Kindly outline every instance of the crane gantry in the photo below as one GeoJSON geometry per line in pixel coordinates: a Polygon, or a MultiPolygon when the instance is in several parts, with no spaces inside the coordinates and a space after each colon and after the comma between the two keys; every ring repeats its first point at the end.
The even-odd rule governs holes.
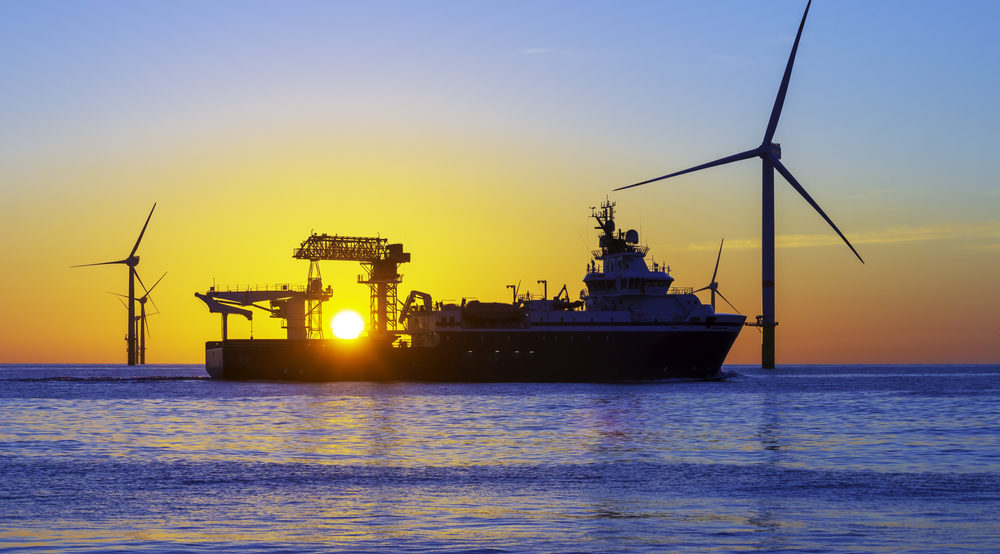
{"type": "MultiPolygon", "coordinates": [[[[319,262],[323,260],[359,262],[366,273],[358,276],[358,282],[370,286],[370,331],[381,334],[397,330],[398,308],[398,286],[402,278],[398,271],[399,264],[410,262],[410,253],[403,251],[403,245],[398,243],[390,244],[386,238],[330,235],[313,233],[293,251],[293,258],[311,261],[307,283],[307,291],[317,290],[322,292],[322,285],[319,262]]],[[[313,301],[307,295],[307,327],[322,329],[322,325],[313,326],[312,321],[322,321],[322,300],[313,301]]]]}
{"type": "Polygon", "coordinates": [[[332,288],[323,286],[319,263],[324,260],[337,261],[357,261],[366,272],[358,277],[358,282],[370,286],[370,333],[383,335],[398,329],[398,286],[402,278],[398,271],[399,264],[410,262],[410,254],[403,251],[403,244],[388,244],[388,240],[380,237],[335,236],[314,233],[293,250],[293,258],[310,261],[306,287],[286,285],[218,289],[214,286],[205,294],[194,294],[207,304],[211,312],[222,314],[222,339],[227,340],[227,315],[241,315],[252,321],[252,313],[245,308],[252,307],[267,311],[271,317],[283,319],[288,338],[293,340],[322,339],[324,334],[323,325],[322,304],[332,297],[332,288]]]}

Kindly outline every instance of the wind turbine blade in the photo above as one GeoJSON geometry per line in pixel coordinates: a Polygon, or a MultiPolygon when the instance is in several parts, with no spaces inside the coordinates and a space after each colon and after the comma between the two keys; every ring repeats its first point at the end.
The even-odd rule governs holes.
{"type": "Polygon", "coordinates": [[[641,182],[613,189],[614,191],[618,191],[658,181],[696,171],[730,163],[759,156],[758,149],[753,149],[720,159],[666,175],[641,182]]]}
{"type": "Polygon", "coordinates": [[[156,288],[160,281],[166,276],[166,271],[150,288],[146,293],[144,297],[150,300],[154,308],[158,311],[158,307],[155,302],[151,295],[152,290],[156,288]]]}
{"type": "Polygon", "coordinates": [[[827,215],[798,182],[783,164],[772,154],[767,157],[778,171],[789,183],[823,218],[833,229],[862,263],[864,263],[864,261],[856,250],[846,237],[838,228],[827,215]]]}
{"type": "MultiPolygon", "coordinates": [[[[141,296],[136,299],[142,304],[144,310],[144,301],[147,299],[153,303],[153,306],[158,312],[158,308],[150,295],[151,289],[157,285],[155,285],[147,290],[137,271],[135,271],[135,276],[145,293],[141,296]]],[[[160,281],[158,279],[157,283],[160,281]]]]}
{"type": "Polygon", "coordinates": [[[82,264],[70,266],[70,268],[86,267],[91,266],[107,265],[116,264],[127,264],[127,259],[125,260],[111,261],[107,262],[87,264],[82,264]]]}
{"type": "Polygon", "coordinates": [[[151,217],[156,206],[155,202],[150,212],[133,248],[130,253],[129,258],[130,258],[134,255],[138,248],[147,226],[151,217]]]}
{"type": "Polygon", "coordinates": [[[716,290],[716,293],[720,295],[719,296],[723,298],[723,300],[739,314],[742,315],[742,314],[739,309],[734,306],[720,291],[716,290]]]}
{"type": "Polygon", "coordinates": [[[136,278],[139,282],[146,294],[142,296],[144,297],[147,296],[149,291],[146,288],[137,271],[133,271],[136,278]]]}
{"type": "Polygon", "coordinates": [[[124,300],[123,301],[120,297],[119,300],[123,306],[127,311],[128,307],[124,300]]]}
{"type": "Polygon", "coordinates": [[[716,282],[716,277],[722,250],[724,241],[723,238],[721,243],[720,241],[720,247],[715,266],[712,277],[711,282],[716,282]]]}
{"type": "Polygon", "coordinates": [[[693,291],[693,293],[702,292],[700,291],[710,290],[710,286],[706,286],[706,287],[701,288],[693,291]]]}
{"type": "Polygon", "coordinates": [[[764,145],[770,144],[774,136],[785,98],[797,50],[800,40],[806,18],[811,4],[811,0],[808,2],[797,32],[776,98],[762,143],[764,145]]]}
{"type": "Polygon", "coordinates": [[[164,278],[167,273],[166,271],[154,284],[147,292],[147,295],[152,292],[152,291],[159,283],[164,278]]]}
{"type": "Polygon", "coordinates": [[[123,298],[128,298],[128,296],[126,295],[121,294],[112,292],[110,291],[105,291],[109,294],[123,298]]]}

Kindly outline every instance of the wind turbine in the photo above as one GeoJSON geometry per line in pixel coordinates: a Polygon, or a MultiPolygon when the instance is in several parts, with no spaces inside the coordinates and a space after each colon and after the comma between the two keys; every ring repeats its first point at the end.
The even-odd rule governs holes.
{"type": "MultiPolygon", "coordinates": [[[[145,294],[137,299],[140,305],[140,320],[139,339],[140,343],[139,354],[139,362],[142,366],[146,364],[145,358],[146,348],[146,337],[148,333],[148,328],[146,320],[147,315],[145,305],[147,300],[152,300],[150,295],[152,291],[166,275],[166,271],[147,291],[141,279],[139,280],[143,287],[145,294]]],[[[154,314],[159,312],[153,300],[153,307],[157,309],[154,314]]],[[[137,273],[135,277],[139,278],[137,273]]]]}
{"type": "Polygon", "coordinates": [[[695,291],[695,293],[700,292],[705,290],[709,290],[711,294],[711,305],[714,311],[716,306],[715,299],[716,293],[731,307],[739,314],[739,310],[717,289],[719,284],[716,280],[717,273],[721,256],[722,249],[724,242],[724,238],[720,243],[720,247],[712,277],[709,285],[695,291]]]}
{"type": "Polygon", "coordinates": [[[622,190],[666,179],[688,173],[756,157],[762,159],[762,316],[759,321],[762,326],[762,367],[770,369],[775,367],[775,268],[774,256],[775,246],[774,223],[774,171],[778,171],[784,178],[835,231],[862,263],[865,263],[845,236],[780,161],[781,153],[780,145],[772,142],[784,102],[798,46],[811,2],[808,1],[798,29],[762,142],[756,148],[673,173],[615,189],[622,190]]]}
{"type": "Polygon", "coordinates": [[[140,260],[136,253],[153,212],[156,206],[155,202],[145,223],[132,249],[129,254],[125,259],[100,263],[76,265],[71,267],[81,267],[102,265],[123,264],[128,266],[129,270],[128,303],[128,319],[127,336],[128,350],[127,361],[128,365],[136,365],[136,359],[135,312],[135,280],[137,276],[135,268],[140,260]]]}
{"type": "MultiPolygon", "coordinates": [[[[137,272],[136,277],[145,292],[144,296],[134,299],[140,304],[140,315],[135,317],[134,321],[134,325],[138,325],[137,333],[139,342],[138,353],[139,365],[145,365],[146,339],[148,332],[148,328],[146,320],[147,316],[145,305],[148,300],[152,301],[151,292],[165,276],[166,272],[147,290],[137,272]]],[[[116,293],[111,293],[117,296],[127,299],[127,296],[116,293]]],[[[158,310],[152,314],[160,313],[153,300],[153,306],[158,310]]]]}

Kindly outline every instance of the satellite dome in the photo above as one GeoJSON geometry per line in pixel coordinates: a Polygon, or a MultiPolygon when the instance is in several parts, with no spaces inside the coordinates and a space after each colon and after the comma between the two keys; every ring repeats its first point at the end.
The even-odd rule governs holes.
{"type": "Polygon", "coordinates": [[[638,232],[634,229],[631,229],[626,232],[625,237],[625,242],[634,244],[639,242],[638,232]]]}

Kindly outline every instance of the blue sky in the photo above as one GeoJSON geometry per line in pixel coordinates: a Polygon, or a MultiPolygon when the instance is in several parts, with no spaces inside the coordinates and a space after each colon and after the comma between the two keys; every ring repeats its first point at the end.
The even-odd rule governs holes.
{"type": "MultiPolygon", "coordinates": [[[[388,234],[415,245],[410,277],[416,285],[501,297],[509,280],[542,278],[524,268],[577,284],[590,241],[586,209],[620,186],[754,147],[760,140],[805,2],[680,1],[642,2],[0,2],[0,67],[6,79],[0,90],[2,208],[5,257],[17,268],[45,266],[47,278],[19,268],[5,270],[6,285],[40,289],[71,281],[78,309],[115,322],[121,307],[90,296],[107,288],[107,275],[66,274],[65,266],[105,255],[99,247],[139,226],[153,200],[161,203],[163,237],[150,230],[149,263],[174,272],[161,288],[184,308],[162,320],[178,344],[196,344],[216,323],[184,302],[210,278],[290,280],[287,253],[307,231],[388,234]],[[226,246],[224,254],[197,241],[205,235],[226,246]],[[542,235],[550,252],[523,248],[542,235]],[[249,262],[275,251],[282,262],[249,262]],[[253,253],[239,251],[236,241],[257,245],[253,253]]],[[[971,311],[983,332],[971,346],[980,360],[1000,355],[990,343],[999,325],[1000,296],[990,288],[1000,266],[1000,183],[994,160],[1000,123],[1000,41],[995,30],[1000,4],[990,1],[961,2],[816,0],[810,11],[778,134],[786,165],[861,251],[870,267],[861,267],[819,218],[783,183],[778,189],[779,277],[779,315],[789,329],[817,329],[819,315],[801,308],[834,281],[845,297],[830,300],[861,313],[884,304],[870,319],[946,312],[957,327],[971,311]],[[927,294],[927,285],[981,287],[973,307],[927,294]]],[[[615,195],[622,217],[639,222],[650,245],[693,284],[722,236],[732,247],[732,292],[756,314],[759,293],[759,165],[748,162],[615,195]]],[[[100,356],[114,357],[120,346],[112,339],[100,356]]],[[[195,348],[177,345],[174,358],[187,358],[195,348]]],[[[868,326],[849,340],[875,340],[868,326]]],[[[954,359],[942,338],[938,358],[954,359]]],[[[11,314],[30,307],[14,303],[11,314]]]]}

